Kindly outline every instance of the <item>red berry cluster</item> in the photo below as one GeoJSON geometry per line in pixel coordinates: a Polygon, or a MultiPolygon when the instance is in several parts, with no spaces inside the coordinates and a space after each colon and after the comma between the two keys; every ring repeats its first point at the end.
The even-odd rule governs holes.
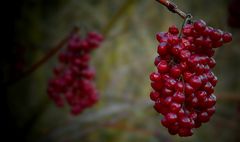
{"type": "Polygon", "coordinates": [[[64,104],[64,99],[68,103],[71,109],[71,113],[74,115],[81,113],[84,109],[91,106],[97,102],[98,98],[98,94],[92,81],[95,75],[95,71],[89,67],[90,53],[92,50],[98,48],[103,39],[102,35],[94,32],[89,32],[86,38],[82,39],[76,34],[72,36],[69,40],[67,48],[65,51],[60,53],[58,57],[60,65],[53,69],[54,78],[49,80],[48,89],[47,91],[50,98],[55,102],[57,106],[62,107],[64,104]]]}
{"type": "Polygon", "coordinates": [[[217,78],[211,70],[216,64],[215,60],[213,59],[214,49],[219,47],[226,43],[231,41],[232,37],[230,33],[225,33],[218,29],[207,26],[203,20],[199,20],[193,23],[187,24],[183,27],[181,37],[178,36],[179,32],[178,28],[175,26],[171,26],[167,32],[162,32],[157,34],[156,37],[159,42],[157,50],[159,56],[156,57],[154,63],[158,71],[150,74],[151,85],[154,90],[150,94],[151,100],[155,102],[154,109],[165,117],[161,120],[162,125],[168,128],[169,133],[173,135],[177,134],[183,137],[193,135],[193,128],[198,128],[203,123],[208,122],[215,111],[216,98],[214,94],[214,88],[217,83],[217,78]]]}

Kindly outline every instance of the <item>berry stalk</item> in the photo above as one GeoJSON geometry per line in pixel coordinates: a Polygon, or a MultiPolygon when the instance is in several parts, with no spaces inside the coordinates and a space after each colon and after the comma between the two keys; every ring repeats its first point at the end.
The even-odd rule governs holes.
{"type": "Polygon", "coordinates": [[[13,78],[8,81],[3,85],[5,86],[10,86],[16,83],[20,80],[26,77],[36,70],[37,69],[42,65],[45,63],[54,55],[65,45],[70,37],[72,37],[72,35],[77,33],[80,30],[76,27],[74,27],[72,31],[71,31],[69,35],[68,35],[63,39],[53,48],[47,53],[46,54],[46,55],[37,62],[34,64],[28,69],[19,75],[15,78],[13,78]]]}
{"type": "Polygon", "coordinates": [[[187,14],[178,8],[178,6],[172,2],[167,0],[155,0],[160,3],[166,7],[172,12],[177,14],[184,19],[186,19],[188,14],[187,14]]]}

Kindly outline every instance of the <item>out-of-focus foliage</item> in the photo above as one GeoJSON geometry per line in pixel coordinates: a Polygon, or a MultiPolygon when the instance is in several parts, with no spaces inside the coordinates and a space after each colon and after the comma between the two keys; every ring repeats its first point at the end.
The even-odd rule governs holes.
{"type": "Polygon", "coordinates": [[[43,0],[39,1],[29,0],[25,0],[22,5],[20,16],[16,20],[15,27],[17,32],[15,36],[15,41],[29,48],[26,52],[26,59],[29,64],[36,62],[71,30],[73,26],[80,26],[82,35],[88,31],[93,30],[102,31],[118,10],[125,2],[130,1],[126,9],[122,11],[122,15],[114,19],[115,23],[112,26],[109,33],[101,47],[93,55],[92,65],[96,68],[97,73],[96,82],[101,97],[99,103],[76,117],[70,116],[68,108],[58,109],[48,98],[46,93],[47,81],[52,74],[51,71],[57,61],[55,56],[48,62],[31,75],[9,89],[8,102],[12,114],[16,119],[16,130],[23,131],[24,129],[27,140],[33,142],[86,142],[91,141],[126,142],[130,141],[139,142],[156,142],[160,141],[167,142],[188,142],[192,141],[197,142],[226,142],[235,142],[240,141],[239,133],[240,131],[240,104],[234,99],[230,98],[240,98],[240,48],[239,50],[240,43],[239,30],[229,28],[227,25],[227,10],[228,0],[203,0],[199,1],[185,0],[173,0],[181,9],[194,15],[195,19],[201,18],[208,22],[209,25],[220,28],[233,33],[234,41],[218,50],[216,56],[217,65],[215,72],[219,78],[219,82],[216,88],[215,94],[220,97],[217,106],[217,112],[210,122],[197,129],[192,137],[188,138],[180,138],[177,136],[170,136],[167,131],[160,123],[160,115],[156,113],[152,107],[153,105],[149,98],[150,86],[149,73],[154,70],[153,62],[156,55],[156,50],[157,42],[154,37],[157,31],[166,31],[170,25],[174,24],[180,27],[183,21],[180,17],[175,14],[170,13],[166,8],[152,0],[124,0],[120,1],[98,0],[43,0]]]}

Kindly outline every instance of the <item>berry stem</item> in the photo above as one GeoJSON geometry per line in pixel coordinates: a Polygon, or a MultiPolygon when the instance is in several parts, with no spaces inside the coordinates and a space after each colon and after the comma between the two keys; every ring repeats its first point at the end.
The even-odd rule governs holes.
{"type": "Polygon", "coordinates": [[[188,14],[187,14],[178,8],[178,6],[172,2],[168,0],[155,0],[158,2],[167,7],[169,10],[170,11],[174,13],[176,13],[181,17],[184,19],[186,19],[188,14]]]}
{"type": "Polygon", "coordinates": [[[72,31],[71,31],[69,35],[68,35],[63,39],[53,48],[43,57],[37,62],[34,64],[29,68],[22,73],[16,77],[11,79],[4,84],[4,86],[10,86],[16,83],[22,79],[26,77],[32,73],[36,70],[46,62],[53,56],[63,47],[64,47],[64,46],[68,40],[73,34],[78,32],[79,30],[79,28],[78,27],[74,27],[72,31]]]}
{"type": "Polygon", "coordinates": [[[185,19],[184,20],[183,24],[182,25],[181,30],[179,34],[179,38],[183,37],[182,36],[182,31],[184,27],[189,21],[192,22],[190,21],[191,19],[192,18],[191,14],[187,14],[185,19]]]}

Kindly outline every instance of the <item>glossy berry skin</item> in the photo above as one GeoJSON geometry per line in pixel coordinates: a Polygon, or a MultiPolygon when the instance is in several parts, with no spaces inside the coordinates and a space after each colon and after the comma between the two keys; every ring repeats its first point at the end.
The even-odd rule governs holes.
{"type": "Polygon", "coordinates": [[[159,72],[162,73],[168,72],[169,68],[167,61],[163,60],[162,60],[158,63],[157,67],[159,72]]]}
{"type": "Polygon", "coordinates": [[[231,42],[232,40],[232,34],[230,33],[224,33],[222,36],[223,41],[227,43],[227,42],[231,42]]]}
{"type": "MultiPolygon", "coordinates": [[[[82,40],[78,35],[74,35],[69,39],[67,49],[59,54],[59,65],[53,69],[54,74],[53,78],[49,80],[47,91],[48,95],[55,103],[59,107],[63,107],[65,102],[69,105],[71,114],[76,115],[80,114],[83,110],[95,104],[98,100],[98,94],[96,89],[92,81],[95,76],[95,71],[89,65],[90,58],[90,54],[94,49],[98,48],[103,39],[102,35],[95,32],[89,32],[87,36],[82,40]]],[[[157,75],[152,75],[152,80],[156,81],[157,75]]]]}
{"type": "Polygon", "coordinates": [[[216,109],[215,105],[216,103],[216,97],[214,94],[214,88],[217,83],[217,77],[213,74],[212,69],[216,66],[216,62],[213,57],[215,50],[224,44],[232,41],[232,34],[210,27],[202,20],[198,20],[193,23],[185,25],[182,31],[182,37],[178,38],[179,31],[176,26],[170,26],[167,32],[162,32],[157,34],[156,37],[159,43],[157,50],[158,55],[155,59],[154,63],[157,68],[157,72],[150,73],[151,86],[155,90],[150,93],[150,99],[155,102],[154,107],[156,111],[164,116],[161,120],[162,125],[167,128],[169,133],[173,136],[177,134],[181,137],[193,136],[193,130],[199,127],[210,120],[216,109]]]}
{"type": "Polygon", "coordinates": [[[179,33],[179,32],[178,28],[174,25],[170,27],[169,28],[168,32],[174,35],[180,34],[179,33]]]}
{"type": "Polygon", "coordinates": [[[194,22],[193,26],[194,24],[194,28],[196,31],[201,33],[202,31],[203,33],[206,27],[206,22],[202,20],[197,20],[199,21],[194,22]]]}
{"type": "Polygon", "coordinates": [[[201,79],[197,76],[195,76],[191,77],[191,79],[189,80],[189,84],[195,89],[199,89],[197,88],[201,87],[202,83],[201,79]]]}
{"type": "Polygon", "coordinates": [[[213,41],[217,41],[221,39],[222,35],[222,34],[221,30],[217,29],[214,29],[214,30],[210,32],[210,37],[213,41]]]}
{"type": "Polygon", "coordinates": [[[161,55],[166,55],[168,51],[168,47],[167,42],[162,42],[164,43],[159,44],[158,49],[158,54],[161,55]]]}

